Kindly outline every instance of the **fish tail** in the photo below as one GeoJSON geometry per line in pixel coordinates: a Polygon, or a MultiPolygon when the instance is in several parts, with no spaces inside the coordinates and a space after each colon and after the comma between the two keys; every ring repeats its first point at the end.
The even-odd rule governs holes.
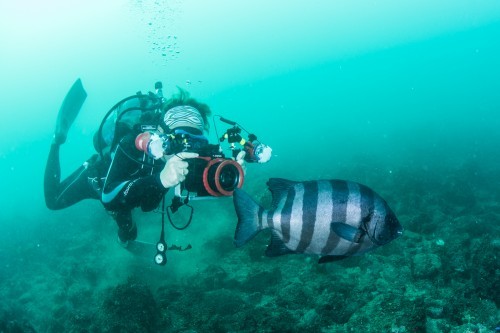
{"type": "Polygon", "coordinates": [[[257,233],[263,229],[262,225],[259,221],[259,216],[264,209],[250,197],[247,193],[237,188],[233,193],[233,200],[238,220],[234,238],[234,243],[236,247],[241,247],[254,237],[257,233]]]}

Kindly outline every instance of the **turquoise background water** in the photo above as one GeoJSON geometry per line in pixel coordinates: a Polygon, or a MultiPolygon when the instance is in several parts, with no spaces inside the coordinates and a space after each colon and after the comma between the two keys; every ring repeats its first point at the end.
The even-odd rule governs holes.
{"type": "MultiPolygon", "coordinates": [[[[186,88],[196,97],[210,104],[215,113],[235,119],[275,147],[275,165],[312,164],[320,157],[332,165],[354,155],[368,153],[385,157],[388,165],[413,160],[417,164],[426,164],[429,156],[454,159],[494,157],[498,122],[498,23],[500,7],[496,1],[403,4],[389,1],[357,4],[320,2],[310,6],[298,1],[283,3],[217,1],[211,4],[200,4],[194,1],[113,1],[105,3],[47,2],[22,1],[16,3],[2,2],[2,53],[0,86],[3,101],[1,130],[4,135],[0,148],[4,160],[5,174],[17,184],[25,183],[24,174],[36,164],[43,166],[45,148],[50,140],[58,108],[65,93],[75,78],[81,77],[89,97],[70,135],[62,171],[71,169],[93,151],[90,142],[103,114],[118,100],[135,92],[152,90],[154,82],[163,80],[166,95],[175,91],[175,86],[186,88]]],[[[24,194],[13,191],[6,199],[10,206],[18,202],[24,194]]],[[[40,173],[35,173],[28,183],[40,184],[40,173]]]]}
{"type": "MultiPolygon", "coordinates": [[[[363,182],[384,196],[410,231],[437,238],[445,237],[437,225],[424,231],[410,227],[418,214],[440,211],[451,219],[464,218],[487,226],[489,236],[498,238],[498,215],[478,219],[477,215],[492,211],[498,196],[500,101],[500,3],[496,1],[376,1],[314,1],[172,1],[43,1],[0,2],[0,86],[2,107],[0,111],[0,171],[2,175],[0,238],[1,277],[21,277],[26,267],[32,267],[30,274],[47,277],[25,293],[37,327],[47,327],[41,318],[54,309],[45,309],[38,301],[51,294],[45,288],[61,278],[54,257],[74,266],[76,254],[89,266],[105,269],[94,288],[108,287],[106,280],[113,279],[119,283],[146,270],[150,277],[148,286],[157,286],[167,278],[181,280],[222,259],[217,256],[205,258],[207,244],[225,236],[229,242],[223,253],[235,251],[230,245],[235,218],[230,199],[198,203],[194,225],[183,233],[168,231],[172,242],[193,243],[192,255],[174,254],[165,272],[137,261],[115,245],[115,227],[98,202],[84,202],[59,213],[44,208],[42,177],[59,105],[74,80],[80,76],[89,96],[62,149],[63,176],[70,173],[93,153],[92,137],[106,111],[120,99],[140,91],[153,90],[155,81],[162,80],[167,97],[179,86],[191,92],[192,96],[210,105],[214,113],[237,121],[273,148],[273,158],[267,165],[249,165],[244,189],[256,197],[265,198],[268,177],[296,179],[341,178],[363,182]],[[477,201],[487,198],[490,203],[467,210],[467,197],[455,198],[452,193],[472,190],[477,201]],[[469,187],[455,187],[447,192],[438,187],[458,179],[465,181],[469,187]],[[441,202],[461,202],[466,209],[439,209],[441,202]]],[[[157,240],[159,216],[136,213],[144,240],[157,240]]],[[[16,299],[20,288],[3,284],[3,294],[16,299]]],[[[455,238],[466,238],[470,230],[464,229],[455,238]]]]}

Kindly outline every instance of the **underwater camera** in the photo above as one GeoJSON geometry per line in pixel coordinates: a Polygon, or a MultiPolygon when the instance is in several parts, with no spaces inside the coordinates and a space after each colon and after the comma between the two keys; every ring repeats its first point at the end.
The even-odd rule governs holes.
{"type": "Polygon", "coordinates": [[[225,158],[223,154],[219,152],[219,145],[209,145],[200,150],[195,152],[199,154],[199,158],[188,159],[188,173],[185,180],[181,185],[181,190],[184,189],[190,193],[195,193],[197,197],[204,196],[231,196],[236,188],[241,188],[244,180],[244,173],[240,164],[232,159],[225,158]]]}
{"type": "Polygon", "coordinates": [[[209,144],[205,136],[191,134],[182,130],[179,130],[169,135],[147,132],[142,133],[137,136],[135,142],[136,148],[146,153],[154,159],[158,159],[165,155],[171,155],[183,152],[191,152],[198,153],[199,157],[185,160],[188,162],[188,173],[184,182],[180,183],[180,192],[187,191],[191,196],[196,197],[212,196],[216,197],[223,196],[231,196],[234,190],[242,187],[244,179],[244,173],[242,167],[235,160],[225,157],[221,150],[219,145],[209,144]]]}

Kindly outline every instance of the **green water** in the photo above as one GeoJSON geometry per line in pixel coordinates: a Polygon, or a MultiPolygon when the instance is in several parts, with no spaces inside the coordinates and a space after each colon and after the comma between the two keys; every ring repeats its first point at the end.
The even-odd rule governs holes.
{"type": "MultiPolygon", "coordinates": [[[[493,332],[500,324],[500,258],[499,154],[500,131],[500,7],[496,1],[427,3],[423,2],[331,3],[219,1],[201,4],[191,1],[122,1],[76,3],[42,2],[0,3],[2,51],[0,55],[1,120],[0,165],[3,190],[0,227],[0,332],[493,332]],[[168,251],[168,264],[162,268],[152,263],[152,256],[133,256],[116,243],[116,224],[97,201],[85,201],[62,211],[49,211],[44,204],[42,178],[58,108],[67,90],[77,77],[81,77],[89,96],[61,151],[63,176],[70,173],[93,153],[92,138],[105,112],[119,100],[140,90],[153,90],[155,81],[162,80],[167,97],[180,85],[218,114],[237,121],[274,149],[270,163],[247,166],[244,189],[264,205],[270,204],[266,182],[271,176],[299,180],[340,178],[364,183],[385,197],[405,228],[404,236],[368,254],[325,265],[317,265],[317,258],[298,255],[268,258],[264,254],[270,233],[264,232],[239,250],[231,243],[237,218],[230,198],[196,202],[193,224],[183,232],[166,228],[167,243],[194,247],[186,252],[168,251]]],[[[156,242],[159,236],[161,215],[134,211],[141,241],[156,242]]],[[[213,127],[210,139],[217,140],[213,127]]]]}

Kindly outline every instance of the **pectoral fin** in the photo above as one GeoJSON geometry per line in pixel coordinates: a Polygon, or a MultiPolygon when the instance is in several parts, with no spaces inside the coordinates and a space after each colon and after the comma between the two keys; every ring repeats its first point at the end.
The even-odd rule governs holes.
{"type": "Polygon", "coordinates": [[[360,242],[361,238],[365,233],[363,229],[356,228],[348,224],[340,222],[332,222],[330,226],[332,231],[334,232],[340,237],[346,240],[351,242],[358,243],[360,242]]]}

